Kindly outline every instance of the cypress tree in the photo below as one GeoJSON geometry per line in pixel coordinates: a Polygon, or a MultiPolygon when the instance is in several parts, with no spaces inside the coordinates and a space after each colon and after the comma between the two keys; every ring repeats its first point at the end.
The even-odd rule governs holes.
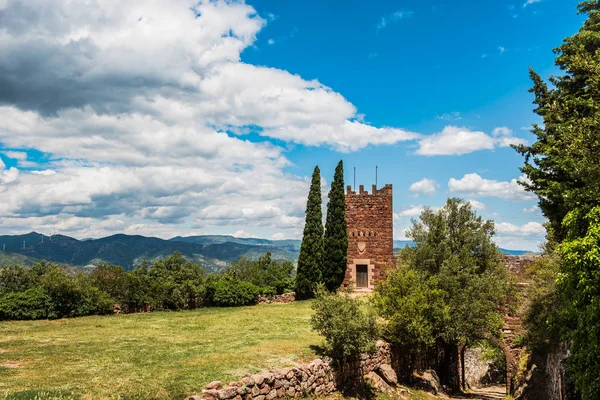
{"type": "Polygon", "coordinates": [[[314,170],[307,203],[305,224],[299,257],[296,279],[296,294],[297,298],[302,299],[310,298],[314,295],[313,291],[317,283],[321,282],[321,265],[323,261],[323,233],[321,197],[320,171],[317,165],[314,170]]]}
{"type": "Polygon", "coordinates": [[[347,228],[345,213],[345,201],[343,167],[343,162],[341,159],[336,168],[329,195],[326,220],[324,242],[324,256],[322,274],[323,282],[329,291],[335,291],[340,287],[344,279],[345,273],[347,266],[347,249],[348,245],[347,228]]]}

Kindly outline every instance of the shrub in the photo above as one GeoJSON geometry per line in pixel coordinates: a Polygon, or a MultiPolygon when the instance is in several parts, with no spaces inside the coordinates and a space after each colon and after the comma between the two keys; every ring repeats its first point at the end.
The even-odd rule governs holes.
{"type": "Polygon", "coordinates": [[[291,261],[276,261],[271,258],[271,254],[269,251],[265,256],[261,257],[257,260],[249,260],[245,257],[240,258],[240,260],[233,262],[228,272],[243,281],[249,282],[260,288],[261,294],[267,294],[271,295],[278,294],[293,290],[294,286],[294,279],[291,277],[295,267],[291,261]]]}
{"type": "Polygon", "coordinates": [[[224,275],[223,277],[214,283],[214,292],[212,300],[213,305],[227,307],[236,306],[240,306],[256,304],[258,295],[261,289],[249,282],[245,282],[231,275],[224,275]]]}
{"type": "Polygon", "coordinates": [[[357,298],[351,298],[349,290],[330,293],[321,283],[315,291],[316,297],[312,307],[315,312],[311,319],[311,326],[326,339],[326,351],[340,366],[357,357],[360,353],[374,350],[374,345],[379,333],[374,312],[370,308],[368,303],[363,302],[357,298]]]}
{"type": "Polygon", "coordinates": [[[384,328],[384,337],[396,345],[415,351],[422,347],[432,346],[440,332],[440,328],[449,317],[447,308],[444,303],[444,292],[435,288],[436,278],[427,278],[424,273],[403,264],[393,271],[387,278],[378,285],[372,298],[372,302],[378,312],[386,321],[384,328]]]}
{"type": "Polygon", "coordinates": [[[51,317],[51,313],[54,307],[51,298],[43,287],[37,287],[28,289],[22,292],[12,292],[0,297],[0,320],[28,320],[43,319],[51,317]]]}

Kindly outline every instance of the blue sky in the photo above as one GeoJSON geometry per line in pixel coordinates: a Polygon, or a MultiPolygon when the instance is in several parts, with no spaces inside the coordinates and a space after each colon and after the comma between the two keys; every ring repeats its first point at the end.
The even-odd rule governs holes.
{"type": "Polygon", "coordinates": [[[337,161],[344,159],[347,184],[356,166],[358,183],[370,188],[378,164],[380,183],[394,184],[395,237],[402,240],[404,230],[424,206],[439,207],[449,195],[469,199],[480,214],[498,222],[498,242],[502,247],[535,250],[543,238],[542,217],[534,199],[516,185],[522,160],[507,144],[534,141],[527,127],[539,121],[532,111],[528,67],[532,67],[545,78],[556,72],[552,50],[583,23],[572,0],[508,1],[318,1],[177,2],[159,1],[152,7],[136,1],[129,5],[102,0],[92,9],[68,6],[64,1],[31,2],[29,11],[10,0],[0,1],[0,50],[7,55],[0,63],[0,149],[0,232],[58,231],[81,238],[121,232],[168,237],[181,234],[229,234],[277,238],[300,237],[308,179],[316,163],[322,168],[325,195],[337,161]]]}

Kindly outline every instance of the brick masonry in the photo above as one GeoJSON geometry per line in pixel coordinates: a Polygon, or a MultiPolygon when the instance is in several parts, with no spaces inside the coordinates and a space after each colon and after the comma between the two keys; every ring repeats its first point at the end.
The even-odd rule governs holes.
{"type": "Polygon", "coordinates": [[[356,265],[368,265],[368,288],[357,288],[364,291],[371,291],[378,280],[382,279],[387,269],[392,268],[394,264],[393,245],[393,218],[392,185],[387,183],[383,188],[378,189],[373,185],[371,193],[366,192],[361,184],[358,193],[354,191],[348,185],[346,196],[346,215],[348,234],[347,268],[344,282],[345,286],[351,281],[356,285],[356,265]]]}

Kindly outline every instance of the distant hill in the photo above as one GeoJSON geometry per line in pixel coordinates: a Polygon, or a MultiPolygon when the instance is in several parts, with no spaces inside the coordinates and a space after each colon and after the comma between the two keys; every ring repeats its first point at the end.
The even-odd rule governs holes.
{"type": "Polygon", "coordinates": [[[224,236],[214,236],[165,239],[119,234],[103,238],[79,240],[64,235],[44,236],[35,232],[23,235],[10,235],[0,236],[0,250],[5,244],[6,251],[0,253],[0,266],[15,263],[29,265],[43,259],[53,262],[77,266],[98,265],[103,263],[120,265],[130,270],[145,260],[153,262],[178,251],[187,259],[199,263],[209,272],[221,270],[233,261],[243,256],[254,260],[270,250],[274,259],[295,261],[299,253],[294,250],[294,246],[284,241],[277,245],[271,245],[272,241],[257,239],[240,239],[224,236]]]}
{"type": "MultiPolygon", "coordinates": [[[[504,254],[511,255],[512,255],[538,254],[536,252],[525,250],[512,250],[501,248],[499,248],[499,251],[504,254]]],[[[416,244],[413,241],[409,240],[395,240],[394,243],[394,248],[397,249],[401,249],[407,247],[412,247],[416,244]]]]}
{"type": "MultiPolygon", "coordinates": [[[[187,259],[201,264],[209,272],[216,272],[228,266],[231,262],[244,256],[250,259],[256,259],[271,251],[273,259],[297,262],[301,240],[274,240],[251,238],[237,238],[232,236],[212,235],[177,237],[168,240],[152,237],[119,234],[97,239],[87,238],[81,241],[65,235],[43,236],[35,232],[23,235],[10,235],[0,236],[0,250],[4,244],[7,250],[0,253],[0,265],[16,264],[31,265],[43,259],[58,263],[82,267],[104,263],[120,265],[130,270],[145,260],[153,262],[178,251],[187,259]]],[[[406,240],[402,241],[394,241],[394,248],[399,249],[409,246],[413,246],[414,242],[406,240]]],[[[500,249],[504,254],[520,255],[532,252],[526,251],[500,249]]]]}

